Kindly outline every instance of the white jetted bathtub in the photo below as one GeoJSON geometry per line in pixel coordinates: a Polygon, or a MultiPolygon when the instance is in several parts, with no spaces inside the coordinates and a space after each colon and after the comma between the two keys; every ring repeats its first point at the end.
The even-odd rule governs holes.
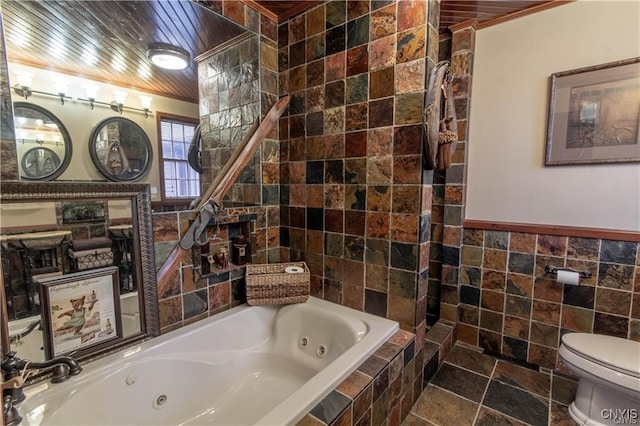
{"type": "Polygon", "coordinates": [[[307,303],[274,307],[253,307],[243,305],[86,365],[82,373],[61,384],[42,383],[27,388],[27,399],[18,407],[25,425],[278,425],[293,424],[308,412],[398,330],[398,323],[311,297],[307,303]]]}

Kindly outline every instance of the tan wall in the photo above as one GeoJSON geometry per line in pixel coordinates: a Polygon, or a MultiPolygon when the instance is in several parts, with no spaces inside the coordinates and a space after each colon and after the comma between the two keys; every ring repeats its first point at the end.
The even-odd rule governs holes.
{"type": "MultiPolygon", "coordinates": [[[[154,113],[147,118],[141,112],[124,110],[122,116],[105,106],[95,106],[92,111],[87,103],[68,99],[63,106],[58,98],[37,95],[33,95],[26,101],[47,109],[61,121],[71,135],[73,151],[71,161],[66,171],[57,179],[62,180],[105,180],[106,178],[97,171],[91,159],[88,148],[90,135],[95,125],[106,118],[120,116],[133,121],[143,129],[150,140],[153,152],[153,162],[150,170],[140,181],[148,183],[158,191],[152,190],[152,202],[160,199],[160,171],[158,137],[156,114],[160,112],[194,118],[198,119],[198,104],[181,101],[103,83],[95,83],[99,86],[98,101],[110,102],[114,99],[113,90],[120,90],[129,93],[123,105],[140,108],[139,95],[152,97],[151,109],[154,113]]],[[[14,71],[23,70],[34,75],[32,89],[48,92],[54,92],[53,83],[61,74],[9,62],[9,77],[12,84],[15,78],[14,71]]],[[[68,95],[74,98],[87,98],[84,89],[87,80],[71,76],[64,76],[69,88],[68,95]]],[[[13,102],[25,101],[13,93],[13,102]]]]}
{"type": "Polygon", "coordinates": [[[640,231],[640,164],[588,165],[544,167],[549,85],[549,76],[553,73],[640,56],[639,18],[640,3],[621,1],[607,2],[583,0],[477,31],[473,77],[468,160],[468,182],[466,219],[606,228],[640,231]]]}

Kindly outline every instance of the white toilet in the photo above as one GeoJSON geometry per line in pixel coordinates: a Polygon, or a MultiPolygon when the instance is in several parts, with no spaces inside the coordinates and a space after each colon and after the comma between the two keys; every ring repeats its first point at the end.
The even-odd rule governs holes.
{"type": "Polygon", "coordinates": [[[579,379],[575,401],[569,406],[569,414],[579,425],[605,425],[640,424],[640,342],[610,336],[584,333],[568,333],[563,336],[559,352],[563,362],[579,379]]]}

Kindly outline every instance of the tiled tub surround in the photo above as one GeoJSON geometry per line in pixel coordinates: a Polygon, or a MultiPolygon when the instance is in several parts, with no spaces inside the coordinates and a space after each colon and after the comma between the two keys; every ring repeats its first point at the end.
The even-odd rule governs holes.
{"type": "Polygon", "coordinates": [[[453,348],[412,409],[411,413],[404,422],[404,426],[428,425],[457,426],[472,425],[483,426],[504,425],[523,426],[527,425],[542,426],[574,426],[575,422],[569,417],[567,406],[575,399],[577,381],[557,373],[542,373],[507,361],[483,354],[475,348],[470,348],[457,343],[453,348]]]}
{"type": "MultiPolygon", "coordinates": [[[[459,340],[509,358],[551,369],[560,368],[557,354],[562,334],[569,331],[605,334],[640,341],[640,257],[637,242],[473,229],[464,229],[460,271],[460,300],[458,334],[459,340]],[[543,272],[547,265],[591,271],[592,277],[587,279],[581,278],[579,287],[555,282],[555,275],[543,272]]],[[[443,301],[452,296],[443,293],[443,301]]]]}
{"type": "Polygon", "coordinates": [[[412,407],[451,349],[455,338],[455,327],[450,323],[439,321],[427,332],[424,347],[418,350],[416,346],[416,336],[411,333],[400,330],[320,403],[306,416],[298,422],[298,426],[346,425],[399,425],[409,414],[412,407]]]}

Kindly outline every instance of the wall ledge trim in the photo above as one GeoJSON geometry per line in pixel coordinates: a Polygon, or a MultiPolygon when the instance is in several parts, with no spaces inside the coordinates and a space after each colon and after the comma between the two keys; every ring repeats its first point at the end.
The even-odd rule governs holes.
{"type": "Polygon", "coordinates": [[[464,220],[463,224],[463,228],[469,228],[487,230],[515,232],[575,237],[603,239],[610,240],[623,241],[640,242],[640,232],[600,228],[574,227],[570,226],[539,224],[518,223],[506,222],[495,222],[479,220],[464,220]]]}

